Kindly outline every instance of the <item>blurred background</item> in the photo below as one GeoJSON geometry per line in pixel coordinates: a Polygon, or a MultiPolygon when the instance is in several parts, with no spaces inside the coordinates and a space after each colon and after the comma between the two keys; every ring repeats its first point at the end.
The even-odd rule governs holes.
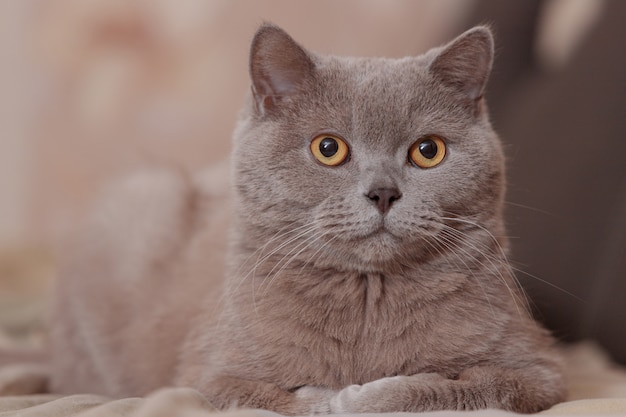
{"type": "Polygon", "coordinates": [[[563,340],[595,339],[619,361],[626,362],[626,2],[617,0],[313,0],[296,2],[284,0],[1,0],[0,5],[0,329],[0,342],[31,344],[39,338],[48,287],[56,275],[56,255],[104,184],[127,172],[158,163],[198,169],[227,157],[236,114],[248,89],[247,60],[249,43],[257,26],[264,21],[276,22],[310,50],[332,54],[398,57],[419,54],[478,23],[491,23],[497,38],[496,63],[487,96],[494,125],[505,142],[509,163],[508,222],[518,276],[532,298],[538,316],[563,340]]]}

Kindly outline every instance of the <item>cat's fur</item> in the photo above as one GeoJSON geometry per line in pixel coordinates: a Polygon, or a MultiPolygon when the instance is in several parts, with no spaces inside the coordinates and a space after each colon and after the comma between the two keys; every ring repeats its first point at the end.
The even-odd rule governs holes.
{"type": "Polygon", "coordinates": [[[507,243],[501,214],[505,187],[504,160],[499,139],[491,128],[482,95],[492,65],[493,43],[489,28],[475,27],[447,45],[417,57],[395,59],[330,57],[307,52],[278,27],[263,25],[253,39],[250,63],[252,91],[234,134],[233,198],[217,173],[208,180],[166,171],[139,175],[111,193],[83,242],[79,257],[60,280],[52,330],[53,364],[52,390],[59,392],[94,392],[117,396],[142,395],[161,386],[175,384],[197,388],[219,407],[260,407],[287,414],[501,408],[521,412],[536,412],[564,399],[564,384],[552,338],[530,318],[505,256],[507,243]],[[408,149],[417,139],[431,133],[445,138],[449,150],[442,164],[424,170],[408,162],[408,149]],[[350,158],[334,168],[317,163],[309,148],[311,139],[323,132],[339,135],[350,145],[350,158]],[[368,194],[375,189],[394,190],[396,198],[383,214],[368,194]]]}

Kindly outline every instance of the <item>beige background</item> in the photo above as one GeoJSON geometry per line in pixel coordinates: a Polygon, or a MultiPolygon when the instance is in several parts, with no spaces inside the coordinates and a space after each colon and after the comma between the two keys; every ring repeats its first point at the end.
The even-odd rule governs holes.
{"type": "Polygon", "coordinates": [[[162,0],[140,1],[114,0],[6,0],[0,3],[1,53],[0,193],[0,247],[57,244],[103,183],[121,172],[155,163],[174,163],[196,168],[224,157],[228,153],[231,130],[248,86],[247,71],[248,44],[257,26],[265,20],[279,24],[305,45],[322,53],[397,56],[416,54],[452,35],[456,22],[472,2],[452,0],[390,1],[250,1],[162,0]]]}

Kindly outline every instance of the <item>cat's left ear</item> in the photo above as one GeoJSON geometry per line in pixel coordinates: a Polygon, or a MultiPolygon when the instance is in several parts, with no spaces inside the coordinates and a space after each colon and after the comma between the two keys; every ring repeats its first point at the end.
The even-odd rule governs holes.
{"type": "Polygon", "coordinates": [[[257,31],[252,42],[250,54],[250,74],[252,82],[252,90],[258,111],[264,114],[273,110],[278,106],[281,100],[297,94],[302,91],[313,76],[315,66],[306,50],[296,43],[285,31],[278,27],[270,24],[265,24],[257,31]]]}
{"type": "Polygon", "coordinates": [[[466,96],[476,106],[476,110],[480,109],[479,105],[483,95],[485,87],[491,71],[494,53],[494,43],[491,31],[487,26],[477,26],[467,31],[441,49],[430,65],[431,72],[445,84],[455,89],[466,96]]]}

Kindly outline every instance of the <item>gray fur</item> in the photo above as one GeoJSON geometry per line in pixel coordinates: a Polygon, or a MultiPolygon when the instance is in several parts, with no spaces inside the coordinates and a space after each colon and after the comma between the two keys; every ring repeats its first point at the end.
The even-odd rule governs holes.
{"type": "MultiPolygon", "coordinates": [[[[144,245],[141,267],[135,265],[132,284],[99,296],[135,300],[142,315],[126,323],[112,312],[72,309],[60,302],[55,347],[60,358],[73,352],[88,370],[84,376],[111,382],[108,386],[84,382],[91,390],[116,395],[136,395],[171,383],[199,388],[217,407],[260,407],[287,414],[501,408],[519,412],[535,412],[549,407],[564,398],[564,384],[551,336],[531,319],[506,257],[507,243],[502,214],[505,185],[504,159],[499,138],[490,125],[482,94],[493,60],[493,43],[489,28],[476,27],[445,46],[416,57],[398,59],[325,57],[305,50],[280,29],[266,24],[256,33],[251,52],[252,93],[234,133],[232,213],[222,194],[206,193],[187,179],[178,179],[178,197],[162,200],[170,215],[183,220],[159,223],[176,233],[153,232],[171,239],[144,245]],[[424,170],[408,162],[408,149],[420,138],[433,133],[445,139],[448,151],[441,165],[424,170]],[[331,168],[316,161],[309,148],[311,140],[320,133],[338,135],[349,144],[351,155],[345,163],[331,168]],[[375,189],[395,189],[400,195],[383,215],[367,194],[375,189]],[[230,244],[226,267],[210,255],[225,235],[224,219],[230,219],[230,244]],[[63,324],[75,320],[77,314],[97,319],[83,335],[63,324]],[[145,343],[170,343],[152,354],[140,354],[145,343]],[[156,253],[166,257],[166,268],[147,269],[156,253]],[[69,339],[83,347],[88,337],[91,351],[66,345],[69,339]],[[221,296],[216,288],[225,267],[225,280],[221,296]],[[167,337],[169,327],[185,339],[167,337]],[[149,288],[150,296],[132,298],[149,288]],[[178,297],[158,298],[172,290],[178,297]],[[124,329],[111,331],[109,321],[124,329]]],[[[80,378],[65,359],[52,383],[59,391],[72,391],[80,378]]],[[[87,269],[74,268],[68,275],[81,284],[87,269]]],[[[79,291],[81,299],[97,291],[97,283],[79,291]]],[[[112,278],[101,271],[92,275],[93,281],[112,278]]],[[[129,269],[105,267],[114,275],[129,269]]]]}

